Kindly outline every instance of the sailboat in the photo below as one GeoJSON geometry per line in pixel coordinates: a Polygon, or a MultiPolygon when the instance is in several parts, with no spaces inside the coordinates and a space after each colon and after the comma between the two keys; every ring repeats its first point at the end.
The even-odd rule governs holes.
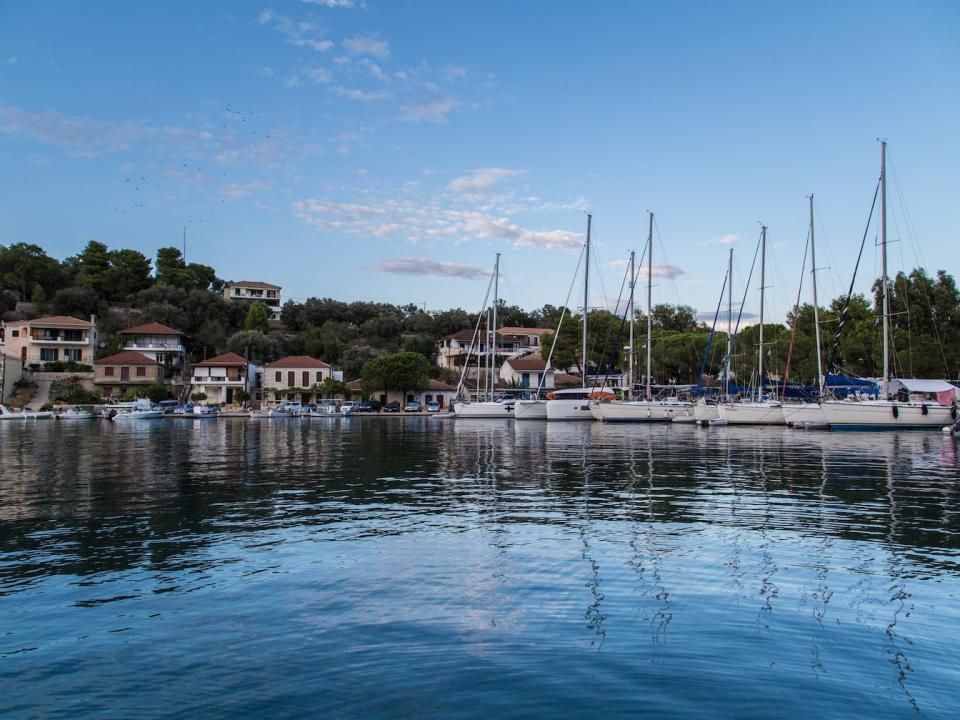
{"type": "MultiPolygon", "coordinates": [[[[653,229],[654,214],[650,211],[647,247],[647,306],[646,371],[645,400],[601,400],[591,405],[591,413],[595,419],[605,422],[671,422],[674,418],[692,417],[693,411],[692,403],[671,398],[666,400],[654,400],[652,389],[652,275],[653,229]]],[[[631,252],[630,269],[630,296],[629,305],[631,336],[630,366],[633,371],[632,350],[635,278],[633,264],[635,256],[631,252]]],[[[630,393],[633,389],[633,376],[630,372],[630,393]]]]}
{"type": "MultiPolygon", "coordinates": [[[[727,287],[728,308],[727,319],[727,349],[724,361],[723,375],[724,387],[719,400],[729,402],[730,372],[734,338],[734,328],[732,311],[733,305],[733,248],[730,248],[728,262],[727,287]]],[[[693,407],[693,417],[698,424],[705,425],[720,419],[718,403],[709,401],[705,394],[693,407]]]]}
{"type": "MultiPolygon", "coordinates": [[[[809,237],[811,261],[815,338],[817,365],[817,380],[818,398],[823,398],[824,382],[824,376],[822,370],[821,342],[817,285],[817,272],[815,248],[814,213],[814,197],[812,193],[809,197],[809,237]]],[[[783,403],[782,409],[784,421],[788,426],[802,428],[828,427],[829,422],[818,402],[783,403]]]]}
{"type": "Polygon", "coordinates": [[[883,348],[883,375],[880,381],[880,399],[822,399],[820,406],[832,429],[925,429],[940,428],[952,423],[956,414],[956,394],[949,405],[910,399],[903,401],[891,398],[891,385],[898,389],[904,387],[909,395],[910,385],[919,388],[948,388],[950,384],[937,385],[937,381],[892,381],[890,366],[890,307],[887,256],[887,206],[886,141],[881,141],[881,169],[880,180],[881,202],[881,237],[883,348]]]}
{"type": "Polygon", "coordinates": [[[594,420],[591,410],[591,400],[606,394],[614,395],[609,389],[588,387],[587,382],[589,355],[588,337],[590,253],[590,246],[592,214],[587,214],[587,233],[584,252],[585,263],[584,270],[584,295],[582,333],[581,388],[575,388],[551,391],[546,404],[546,416],[548,421],[571,421],[594,420]]]}
{"type": "MultiPolygon", "coordinates": [[[[495,399],[495,391],[497,376],[496,359],[497,337],[497,317],[500,253],[497,252],[493,275],[493,287],[492,324],[488,329],[487,338],[487,345],[489,361],[489,386],[488,399],[484,401],[456,401],[454,405],[454,412],[457,418],[471,418],[504,419],[513,417],[514,403],[510,401],[502,402],[495,399]]],[[[460,387],[461,393],[464,386],[464,380],[469,364],[469,349],[467,359],[460,381],[460,387]]],[[[475,338],[478,333],[483,312],[481,312],[474,335],[475,338]]]]}
{"type": "Polygon", "coordinates": [[[761,259],[758,370],[757,396],[755,400],[722,403],[718,409],[720,418],[725,424],[756,425],[784,425],[784,420],[780,401],[765,399],[763,393],[763,365],[764,343],[763,339],[766,243],[766,226],[761,224],[761,259]]]}

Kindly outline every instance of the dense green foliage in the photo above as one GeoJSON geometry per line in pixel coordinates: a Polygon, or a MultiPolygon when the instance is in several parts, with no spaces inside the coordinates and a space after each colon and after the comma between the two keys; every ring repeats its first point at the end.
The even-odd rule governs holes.
{"type": "MultiPolygon", "coordinates": [[[[224,283],[210,266],[185,262],[177,247],[160,248],[152,261],[136,250],[113,249],[93,240],[77,255],[58,262],[37,245],[18,243],[0,247],[0,314],[11,320],[17,302],[33,302],[33,314],[54,313],[84,318],[97,315],[105,345],[100,354],[112,354],[120,347],[110,334],[123,327],[144,322],[159,322],[184,331],[192,361],[230,350],[257,362],[268,362],[289,354],[316,356],[343,369],[348,379],[371,375],[370,383],[403,391],[417,389],[422,378],[443,376],[433,364],[437,341],[455,332],[476,327],[477,315],[459,308],[429,312],[416,305],[311,298],[283,304],[281,322],[271,322],[260,303],[223,299],[224,283]],[[427,371],[408,387],[394,387],[374,360],[397,355],[421,357],[427,371]]],[[[941,270],[932,277],[920,268],[890,280],[894,369],[899,376],[960,377],[960,293],[952,276],[941,270]]],[[[710,337],[709,327],[697,321],[693,308],[663,304],[652,308],[653,373],[657,382],[696,382],[710,337]]],[[[876,283],[871,299],[857,294],[851,301],[836,360],[837,368],[859,375],[876,376],[881,370],[880,283],[876,283]]],[[[765,324],[765,366],[772,375],[784,376],[792,325],[797,320],[790,378],[810,382],[817,376],[812,306],[804,304],[789,313],[784,324],[765,324]]],[[[613,370],[627,365],[627,323],[605,310],[590,313],[590,372],[613,370]]],[[[499,326],[556,327],[563,309],[549,304],[529,312],[501,301],[497,309],[499,326]]],[[[580,371],[580,317],[566,315],[553,358],[553,366],[580,371]]],[[[743,381],[756,373],[759,327],[743,327],[735,342],[734,373],[743,381]]],[[[820,310],[823,363],[828,362],[844,298],[820,310]]],[[[646,316],[638,311],[633,351],[637,378],[644,376],[646,357],[646,316]]],[[[717,332],[708,357],[707,376],[716,376],[726,349],[726,334],[717,332]]],[[[553,335],[542,337],[544,357],[549,352],[553,335]]]]}

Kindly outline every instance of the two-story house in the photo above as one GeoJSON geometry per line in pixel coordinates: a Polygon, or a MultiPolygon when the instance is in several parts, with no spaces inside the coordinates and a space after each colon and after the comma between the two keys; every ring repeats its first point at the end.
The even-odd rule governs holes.
{"type": "Polygon", "coordinates": [[[259,301],[266,307],[271,320],[279,320],[281,316],[281,286],[258,281],[236,281],[225,286],[223,293],[225,299],[232,300],[259,301]]]}
{"type": "MultiPolygon", "coordinates": [[[[439,341],[437,345],[437,366],[460,373],[470,352],[470,370],[467,377],[476,377],[478,361],[481,369],[486,365],[489,341],[488,333],[480,332],[471,354],[471,342],[474,337],[473,330],[461,330],[439,341]]],[[[554,332],[546,328],[503,327],[497,331],[496,356],[498,365],[501,359],[527,354],[540,349],[542,335],[554,332]]]]}
{"type": "Polygon", "coordinates": [[[108,357],[99,359],[94,364],[94,383],[103,397],[120,396],[126,389],[163,384],[163,365],[155,359],[138,352],[126,350],[108,357]]]}
{"type": "Polygon", "coordinates": [[[174,367],[183,367],[186,350],[184,343],[186,336],[183,332],[159,323],[154,322],[121,330],[117,333],[123,336],[123,349],[140,353],[163,365],[174,367]]]}
{"type": "Polygon", "coordinates": [[[297,397],[287,397],[293,394],[292,389],[308,390],[321,383],[326,379],[339,375],[330,365],[320,360],[307,356],[289,356],[264,365],[263,386],[266,402],[278,403],[284,400],[298,400],[305,403],[314,399],[314,392],[297,393],[297,397]]]}
{"type": "Polygon", "coordinates": [[[206,404],[230,404],[234,402],[237,391],[244,391],[250,393],[254,390],[258,368],[237,354],[230,352],[201,361],[193,365],[191,375],[192,393],[202,393],[206,395],[206,404]]]}
{"type": "Polygon", "coordinates": [[[2,351],[6,354],[19,358],[24,366],[54,362],[74,362],[92,365],[98,345],[99,339],[95,316],[91,316],[89,321],[63,316],[50,316],[36,319],[4,323],[4,340],[2,351]]]}
{"type": "Polygon", "coordinates": [[[525,355],[509,358],[504,362],[499,371],[499,377],[503,384],[518,387],[535,389],[539,387],[543,379],[543,388],[554,389],[554,372],[547,365],[540,352],[534,352],[525,355]]]}

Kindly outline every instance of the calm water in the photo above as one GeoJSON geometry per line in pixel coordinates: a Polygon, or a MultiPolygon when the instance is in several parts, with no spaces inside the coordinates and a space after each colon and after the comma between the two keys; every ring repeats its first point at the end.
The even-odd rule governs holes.
{"type": "Polygon", "coordinates": [[[938,432],[902,434],[818,433],[768,429],[521,423],[351,420],[162,422],[137,424],[0,423],[0,714],[12,717],[692,717],[956,717],[960,703],[960,539],[957,441],[938,432]]]}

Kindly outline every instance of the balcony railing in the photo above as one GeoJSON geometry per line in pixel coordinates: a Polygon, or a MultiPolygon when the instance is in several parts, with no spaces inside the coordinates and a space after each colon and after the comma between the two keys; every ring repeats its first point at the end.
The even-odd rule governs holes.
{"type": "Polygon", "coordinates": [[[205,376],[193,376],[193,384],[226,384],[231,383],[242,384],[245,382],[245,378],[232,378],[220,376],[207,377],[205,376]]]}
{"type": "Polygon", "coordinates": [[[149,343],[133,341],[134,342],[128,342],[124,345],[124,349],[136,351],[143,350],[163,352],[168,352],[185,353],[185,347],[181,345],[177,344],[149,343]]]}
{"type": "Polygon", "coordinates": [[[50,337],[44,336],[38,337],[30,336],[30,342],[33,343],[56,344],[61,345],[90,345],[90,339],[68,340],[61,337],[50,337]]]}

